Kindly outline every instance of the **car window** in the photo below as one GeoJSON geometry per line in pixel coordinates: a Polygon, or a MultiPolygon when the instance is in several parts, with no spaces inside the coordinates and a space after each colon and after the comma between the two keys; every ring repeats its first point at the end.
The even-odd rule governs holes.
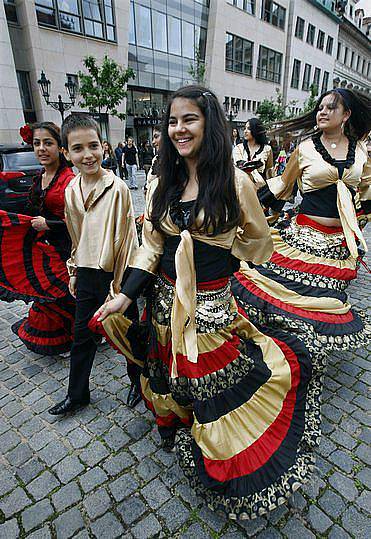
{"type": "Polygon", "coordinates": [[[15,171],[20,170],[25,171],[29,170],[33,170],[41,168],[40,165],[32,151],[26,152],[19,152],[5,153],[2,155],[3,163],[3,170],[15,171]]]}

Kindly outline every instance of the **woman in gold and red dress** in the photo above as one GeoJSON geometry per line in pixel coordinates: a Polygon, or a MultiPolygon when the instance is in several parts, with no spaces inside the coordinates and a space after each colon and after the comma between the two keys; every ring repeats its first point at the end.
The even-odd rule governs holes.
{"type": "MultiPolygon", "coordinates": [[[[164,121],[159,177],[149,185],[143,229],[143,241],[124,276],[121,293],[96,312],[95,324],[113,345],[127,356],[133,324],[122,314],[145,286],[148,297],[149,348],[141,381],[142,392],[147,406],[154,414],[164,448],[170,449],[177,443],[181,465],[190,482],[212,508],[224,510],[231,519],[254,518],[276,508],[309,478],[314,466],[314,450],[319,440],[319,400],[311,387],[311,366],[300,344],[294,341],[292,347],[277,335],[272,339],[256,329],[237,305],[230,288],[230,277],[242,260],[258,265],[267,261],[272,253],[271,235],[252,182],[245,173],[233,166],[231,159],[232,148],[224,114],[215,95],[207,89],[197,86],[188,86],[175,92],[169,102],[164,121]]],[[[131,348],[131,358],[139,353],[131,348]]]]}
{"type": "Polygon", "coordinates": [[[291,156],[282,175],[267,180],[268,187],[265,191],[263,203],[267,206],[289,199],[297,180],[303,198],[297,216],[271,231],[275,251],[268,262],[252,268],[243,263],[232,281],[232,290],[240,307],[257,327],[273,337],[283,331],[291,338],[300,341],[305,348],[319,377],[328,354],[336,349],[343,350],[365,346],[370,339],[370,325],[364,314],[352,308],[345,292],[351,281],[356,278],[359,261],[367,247],[357,221],[354,202],[357,194],[364,214],[370,213],[371,185],[371,162],[367,152],[366,137],[371,128],[371,98],[346,89],[335,89],[321,95],[314,110],[303,117],[288,121],[282,126],[283,130],[307,130],[313,134],[300,143],[291,156]]]}

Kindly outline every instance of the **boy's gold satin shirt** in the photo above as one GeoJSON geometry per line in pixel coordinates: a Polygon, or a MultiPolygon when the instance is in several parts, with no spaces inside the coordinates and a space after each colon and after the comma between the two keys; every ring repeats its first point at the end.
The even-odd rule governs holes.
{"type": "Polygon", "coordinates": [[[129,189],[124,182],[111,171],[105,171],[104,177],[96,183],[96,187],[92,190],[84,204],[81,188],[81,174],[77,175],[70,183],[65,192],[65,214],[67,227],[72,241],[71,258],[66,262],[70,277],[76,275],[77,267],[99,269],[115,273],[111,293],[119,293],[123,273],[138,244],[134,213],[129,189]]]}

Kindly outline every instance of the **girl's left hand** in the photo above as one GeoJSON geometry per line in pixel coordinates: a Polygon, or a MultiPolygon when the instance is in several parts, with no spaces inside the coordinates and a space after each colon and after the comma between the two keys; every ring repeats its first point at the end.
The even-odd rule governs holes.
{"type": "Polygon", "coordinates": [[[38,231],[44,231],[49,230],[49,228],[46,223],[46,219],[45,218],[41,216],[36,216],[38,217],[34,217],[31,221],[31,224],[34,229],[38,231]]]}

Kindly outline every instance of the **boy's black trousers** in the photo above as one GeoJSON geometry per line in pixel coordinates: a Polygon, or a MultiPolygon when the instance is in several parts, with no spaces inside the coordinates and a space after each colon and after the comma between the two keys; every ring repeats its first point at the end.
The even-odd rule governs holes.
{"type": "MultiPolygon", "coordinates": [[[[100,269],[84,268],[77,268],[76,301],[76,306],[74,336],[70,357],[70,371],[69,378],[68,395],[73,402],[89,402],[90,398],[89,383],[89,379],[93,363],[97,348],[97,335],[90,331],[88,324],[96,311],[104,302],[109,292],[110,284],[113,279],[113,272],[106,272],[100,269]]],[[[132,363],[128,368],[128,374],[131,382],[139,385],[140,368],[132,363]]],[[[138,316],[136,304],[133,304],[128,310],[126,314],[129,318],[134,319],[138,316]]]]}

